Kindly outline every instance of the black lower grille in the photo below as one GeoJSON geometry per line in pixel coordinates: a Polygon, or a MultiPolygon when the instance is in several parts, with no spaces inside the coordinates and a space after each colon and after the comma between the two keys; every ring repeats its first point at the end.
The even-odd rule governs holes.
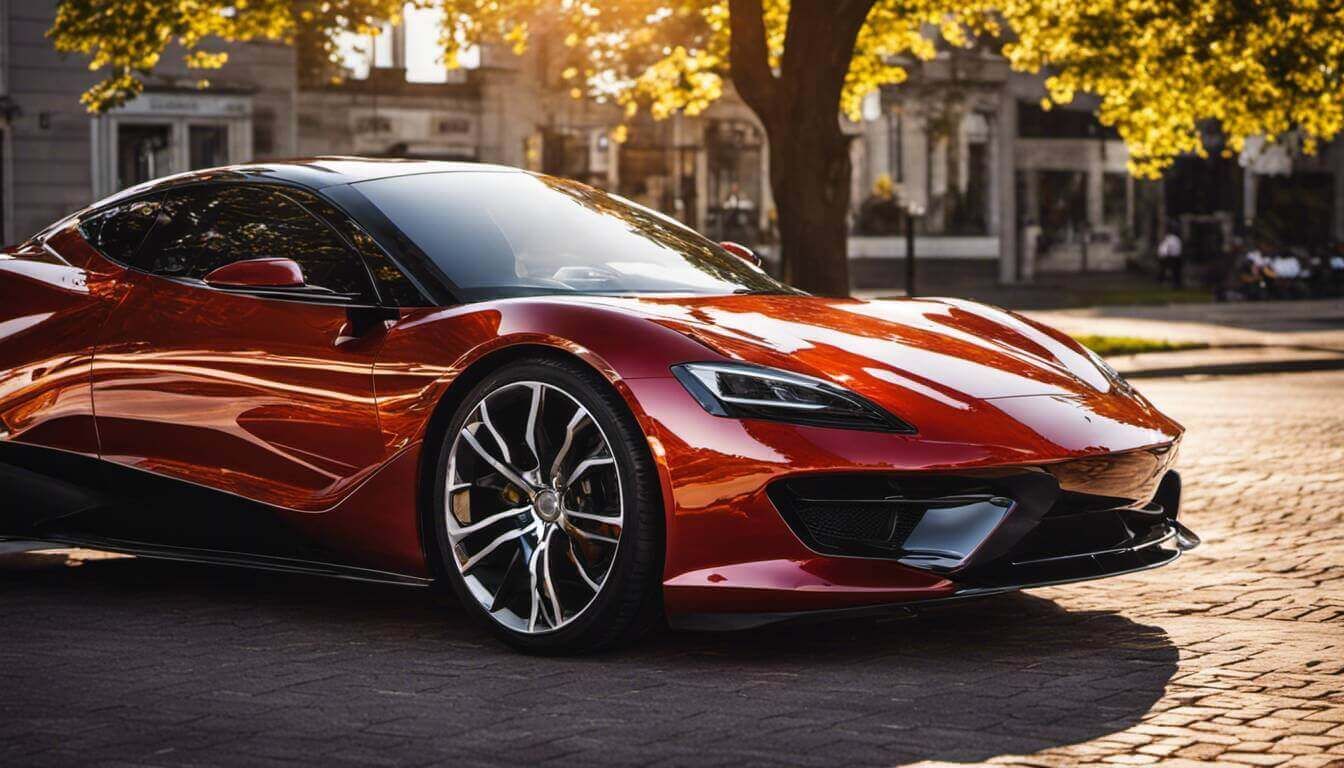
{"type": "Polygon", "coordinates": [[[890,557],[900,549],[925,514],[925,506],[911,504],[899,495],[898,489],[884,478],[826,478],[827,482],[810,479],[779,483],[770,488],[771,498],[791,527],[811,547],[820,551],[850,554],[865,554],[890,557]]]}
{"type": "Polygon", "coordinates": [[[767,494],[791,530],[809,549],[822,554],[893,559],[927,569],[953,573],[969,582],[981,571],[989,572],[1005,564],[1014,565],[1081,556],[1123,548],[1174,520],[1180,495],[1179,478],[1165,468],[1175,451],[1168,448],[1123,453],[1034,467],[971,469],[958,474],[821,474],[780,479],[768,485],[767,494]],[[1152,477],[1154,465],[1162,474],[1152,477]]]}
{"type": "MultiPolygon", "coordinates": [[[[895,522],[904,516],[884,505],[870,504],[818,504],[805,502],[798,505],[797,512],[799,518],[813,536],[822,539],[837,539],[871,541],[891,541],[895,522]]],[[[913,522],[903,526],[907,535],[913,528],[913,522]]]]}

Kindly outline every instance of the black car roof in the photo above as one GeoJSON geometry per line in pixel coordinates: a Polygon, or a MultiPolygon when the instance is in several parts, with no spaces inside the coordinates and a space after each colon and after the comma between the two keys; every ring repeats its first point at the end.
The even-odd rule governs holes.
{"type": "Polygon", "coordinates": [[[129,188],[94,204],[93,208],[148,192],[202,181],[223,180],[267,179],[290,183],[317,190],[333,186],[390,177],[430,173],[466,172],[506,172],[521,173],[521,169],[483,163],[341,156],[321,156],[316,157],[232,165],[192,171],[149,181],[129,188]]]}

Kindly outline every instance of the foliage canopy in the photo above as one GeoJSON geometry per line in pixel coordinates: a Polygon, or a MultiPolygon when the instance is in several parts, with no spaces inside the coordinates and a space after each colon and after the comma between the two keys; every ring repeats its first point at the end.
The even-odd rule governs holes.
{"type": "MultiPolygon", "coordinates": [[[[1099,119],[1117,129],[1130,148],[1134,171],[1153,175],[1183,152],[1203,153],[1200,126],[1216,119],[1233,152],[1251,135],[1280,139],[1295,131],[1306,149],[1344,129],[1344,4],[1322,0],[792,0],[512,0],[420,0],[414,4],[445,9],[442,43],[450,63],[464,46],[499,41],[522,51],[538,28],[559,29],[572,61],[565,71],[577,95],[599,96],[661,117],[678,110],[697,113],[721,96],[729,79],[744,83],[744,72],[733,73],[732,28],[763,29],[769,67],[749,74],[759,80],[777,78],[790,36],[790,13],[859,12],[864,20],[852,52],[818,52],[850,58],[839,108],[856,117],[867,92],[905,79],[904,61],[934,58],[940,46],[991,45],[1003,53],[1017,70],[1049,72],[1047,102],[1063,105],[1085,91],[1100,98],[1099,119]]],[[[227,57],[214,41],[279,40],[330,56],[340,31],[370,32],[381,19],[397,19],[404,5],[398,0],[62,0],[50,35],[58,49],[90,55],[90,67],[106,75],[82,97],[89,110],[106,110],[136,95],[171,43],[184,47],[189,66],[205,70],[221,66],[227,57]]]]}

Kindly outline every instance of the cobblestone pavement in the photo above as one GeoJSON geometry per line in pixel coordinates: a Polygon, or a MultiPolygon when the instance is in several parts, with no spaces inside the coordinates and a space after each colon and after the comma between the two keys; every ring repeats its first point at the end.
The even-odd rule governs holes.
{"type": "Polygon", "coordinates": [[[96,559],[69,568],[64,556],[7,556],[0,577],[0,765],[143,764],[153,765],[390,764],[902,764],[926,761],[1043,765],[1108,764],[1344,766],[1344,372],[1145,382],[1142,389],[1191,429],[1181,461],[1187,484],[1185,518],[1206,544],[1169,568],[1127,577],[939,608],[911,619],[775,628],[730,635],[665,634],[624,652],[579,659],[534,659],[503,651],[450,600],[419,591],[130,559],[96,559]]]}

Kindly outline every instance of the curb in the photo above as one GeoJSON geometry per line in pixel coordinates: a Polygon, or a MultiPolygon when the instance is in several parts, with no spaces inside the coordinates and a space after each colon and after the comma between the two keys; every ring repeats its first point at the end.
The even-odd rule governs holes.
{"type": "Polygon", "coordinates": [[[1219,376],[1271,374],[1344,370],[1344,357],[1339,358],[1236,362],[1161,368],[1138,369],[1127,371],[1122,369],[1118,372],[1127,379],[1173,378],[1198,375],[1219,376]]]}

